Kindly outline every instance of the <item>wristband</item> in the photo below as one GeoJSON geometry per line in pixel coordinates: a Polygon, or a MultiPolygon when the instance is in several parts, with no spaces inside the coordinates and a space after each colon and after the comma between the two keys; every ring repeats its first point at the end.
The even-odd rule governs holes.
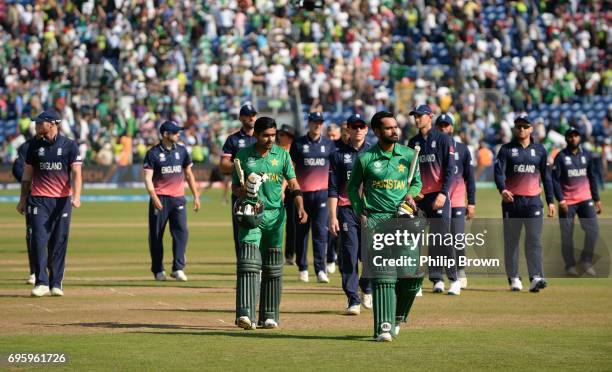
{"type": "Polygon", "coordinates": [[[301,190],[299,189],[295,190],[292,191],[292,195],[293,197],[302,196],[303,198],[303,194],[301,190]]]}

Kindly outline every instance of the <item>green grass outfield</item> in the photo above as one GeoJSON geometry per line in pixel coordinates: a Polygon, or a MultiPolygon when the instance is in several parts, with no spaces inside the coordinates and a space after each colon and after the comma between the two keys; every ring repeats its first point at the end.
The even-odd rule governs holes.
{"type": "MultiPolygon", "coordinates": [[[[68,353],[69,363],[52,369],[107,370],[245,370],[408,370],[441,369],[488,370],[612,370],[612,278],[576,279],[550,278],[550,287],[538,294],[509,292],[504,278],[469,277],[469,288],[458,297],[431,294],[427,281],[424,296],[416,300],[409,322],[394,342],[382,345],[371,340],[372,313],[365,309],[359,317],[341,316],[345,303],[338,273],[332,274],[328,285],[314,283],[311,266],[311,283],[298,283],[296,266],[285,267],[281,329],[246,332],[233,326],[235,267],[228,205],[221,204],[219,190],[212,190],[204,196],[203,210],[199,214],[189,213],[190,236],[187,258],[189,283],[154,282],[150,273],[147,243],[147,204],[143,202],[91,202],[74,211],[65,281],[65,298],[29,298],[30,287],[24,284],[27,272],[24,238],[23,217],[17,214],[13,203],[0,203],[0,353],[4,357],[10,352],[68,353]]],[[[500,217],[499,196],[494,189],[478,189],[478,217],[500,217]]],[[[86,190],[86,195],[145,194],[137,190],[86,190]]],[[[612,217],[612,192],[602,192],[606,219],[612,217]]],[[[0,360],[0,369],[36,369],[38,365],[9,365],[0,360]]],[[[167,231],[166,268],[170,267],[170,239],[167,231]]],[[[16,191],[0,191],[0,196],[16,195],[16,191]]],[[[526,265],[521,251],[521,269],[526,265]]]]}

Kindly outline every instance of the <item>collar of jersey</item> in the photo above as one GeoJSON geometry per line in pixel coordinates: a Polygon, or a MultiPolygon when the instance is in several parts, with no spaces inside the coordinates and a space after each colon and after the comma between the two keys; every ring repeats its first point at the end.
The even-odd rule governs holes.
{"type": "Polygon", "coordinates": [[[46,139],[47,138],[43,136],[39,139],[44,143],[49,145],[53,145],[58,143],[62,137],[60,133],[58,133],[55,138],[55,141],[51,142],[46,139]]]}
{"type": "Polygon", "coordinates": [[[377,148],[377,152],[382,156],[388,159],[390,159],[393,156],[397,155],[401,155],[401,151],[399,149],[399,143],[396,143],[393,149],[391,157],[389,157],[387,152],[383,151],[379,144],[377,142],[376,146],[377,148]]]}
{"type": "Polygon", "coordinates": [[[158,145],[162,152],[170,152],[176,149],[177,147],[176,143],[173,143],[172,148],[169,150],[164,147],[162,142],[160,142],[159,145],[158,145]]]}
{"type": "MultiPolygon", "coordinates": [[[[255,155],[257,157],[263,158],[263,157],[256,149],[256,144],[254,144],[253,146],[252,144],[251,154],[255,155]]],[[[272,154],[278,154],[278,149],[280,149],[281,148],[276,146],[278,145],[273,145],[270,151],[269,150],[268,156],[272,154]]]]}
{"type": "Polygon", "coordinates": [[[318,140],[315,141],[311,139],[311,138],[308,133],[305,135],[307,142],[314,143],[318,144],[319,143],[322,141],[323,137],[324,136],[320,135],[318,140]]]}

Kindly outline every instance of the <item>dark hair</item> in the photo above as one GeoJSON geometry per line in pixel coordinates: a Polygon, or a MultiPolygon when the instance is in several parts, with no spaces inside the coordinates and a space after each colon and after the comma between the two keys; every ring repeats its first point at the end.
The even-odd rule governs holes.
{"type": "Polygon", "coordinates": [[[260,117],[255,121],[254,128],[254,132],[256,133],[260,133],[266,130],[271,128],[275,128],[276,130],[277,126],[276,122],[273,118],[267,117],[260,117]]]}
{"type": "Polygon", "coordinates": [[[370,123],[373,130],[381,127],[383,118],[394,118],[393,114],[387,111],[378,111],[372,118],[370,123]]]}

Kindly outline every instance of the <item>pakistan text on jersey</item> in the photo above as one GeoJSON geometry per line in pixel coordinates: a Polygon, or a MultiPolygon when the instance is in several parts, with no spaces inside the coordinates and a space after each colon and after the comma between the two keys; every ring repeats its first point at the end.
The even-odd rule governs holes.
{"type": "Polygon", "coordinates": [[[181,173],[182,171],[182,166],[180,165],[176,165],[172,166],[169,166],[161,167],[161,173],[164,174],[168,174],[181,173]]]}
{"type": "Polygon", "coordinates": [[[325,160],[327,159],[321,158],[304,158],[304,165],[309,166],[325,166],[325,160]]]}
{"type": "Polygon", "coordinates": [[[62,163],[60,162],[42,162],[39,164],[40,170],[62,170],[62,163]]]}
{"type": "Polygon", "coordinates": [[[373,180],[372,183],[372,187],[376,189],[402,189],[406,188],[406,181],[404,180],[399,180],[386,179],[382,180],[373,180]]]}
{"type": "Polygon", "coordinates": [[[523,164],[517,164],[515,165],[514,166],[514,172],[517,173],[535,173],[536,171],[536,167],[535,165],[523,164]]]}
{"type": "Polygon", "coordinates": [[[281,177],[280,174],[276,173],[270,173],[268,172],[266,173],[268,180],[267,182],[279,182],[281,181],[281,177]]]}
{"type": "Polygon", "coordinates": [[[582,177],[587,175],[587,170],[586,168],[582,168],[580,169],[568,169],[568,177],[582,177]]]}

